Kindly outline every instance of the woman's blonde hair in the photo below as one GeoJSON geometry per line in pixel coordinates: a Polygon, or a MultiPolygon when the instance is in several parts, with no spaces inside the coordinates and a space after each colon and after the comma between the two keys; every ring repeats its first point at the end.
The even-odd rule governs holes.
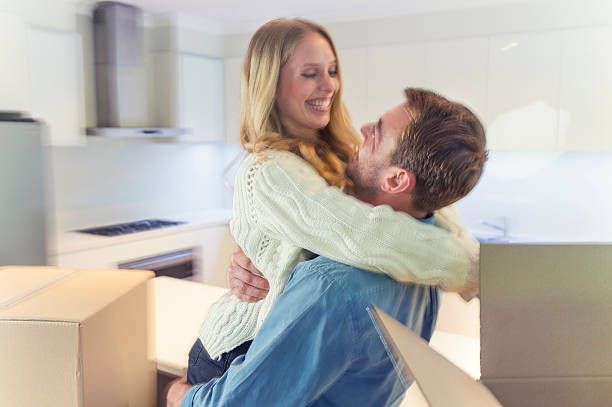
{"type": "Polygon", "coordinates": [[[319,131],[320,137],[314,142],[296,138],[284,131],[275,102],[275,98],[281,70],[291,57],[298,43],[309,33],[317,33],[326,38],[337,59],[337,51],[329,33],[322,27],[312,22],[300,19],[275,19],[260,27],[251,39],[242,69],[240,135],[242,146],[250,153],[257,153],[270,149],[289,151],[300,156],[310,163],[329,184],[347,191],[352,191],[352,182],[345,175],[346,164],[353,158],[361,141],[358,134],[352,126],[348,113],[342,100],[342,79],[339,62],[337,68],[340,85],[335,95],[330,111],[330,123],[319,131]]]}

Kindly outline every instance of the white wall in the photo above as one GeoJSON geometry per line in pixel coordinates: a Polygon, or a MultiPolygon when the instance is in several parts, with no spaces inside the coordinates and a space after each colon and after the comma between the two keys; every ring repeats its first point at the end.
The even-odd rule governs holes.
{"type": "MultiPolygon", "coordinates": [[[[481,184],[460,208],[470,224],[486,218],[498,222],[512,210],[529,211],[536,218],[544,215],[551,200],[560,202],[555,219],[568,209],[585,212],[587,197],[597,196],[591,206],[602,209],[612,201],[598,186],[609,186],[598,174],[609,170],[602,154],[593,165],[589,155],[551,155],[545,150],[555,150],[562,141],[572,148],[581,149],[572,133],[591,143],[606,135],[597,133],[596,128],[611,128],[605,108],[590,109],[589,99],[609,94],[610,83],[605,70],[590,71],[593,43],[606,46],[612,19],[612,2],[601,0],[556,0],[514,4],[368,21],[327,24],[338,45],[345,75],[345,94],[356,124],[373,119],[385,109],[402,100],[401,87],[405,85],[443,87],[473,107],[488,123],[490,139],[497,136],[497,147],[504,150],[526,142],[543,154],[516,152],[492,154],[489,166],[481,184]],[[516,178],[515,161],[526,168],[544,162],[554,163],[539,175],[516,178]],[[445,81],[445,68],[454,64],[461,67],[460,81],[453,77],[445,81]],[[520,44],[507,50],[531,62],[522,66],[501,50],[514,42],[520,44]],[[587,106],[580,126],[571,121],[571,110],[587,106]],[[462,49],[452,64],[445,63],[445,56],[462,49]],[[509,131],[505,123],[523,123],[519,131],[509,131]],[[384,80],[392,76],[403,78],[407,78],[401,85],[384,80]],[[570,189],[558,175],[567,174],[573,181],[570,189]],[[568,78],[587,78],[586,82],[567,82],[568,78]],[[591,174],[584,178],[571,178],[583,173],[591,174]],[[542,174],[555,180],[551,183],[542,174]],[[434,72],[438,82],[431,80],[434,72]]],[[[151,209],[152,217],[170,211],[230,205],[229,195],[222,191],[219,171],[232,159],[238,148],[213,145],[160,145],[105,143],[75,147],[52,147],[56,211],[84,211],[102,205],[151,209]],[[184,202],[171,199],[172,195],[185,197],[184,202]],[[207,195],[207,190],[219,192],[207,195]]],[[[241,59],[252,33],[222,35],[204,32],[191,25],[175,28],[165,25],[146,28],[146,50],[177,50],[216,57],[226,56],[226,74],[232,71],[238,84],[241,59]]],[[[54,1],[52,7],[38,0],[19,2],[0,0],[0,10],[22,15],[28,23],[80,33],[84,44],[91,43],[91,23],[87,15],[76,15],[76,2],[54,1]]],[[[84,46],[84,68],[86,126],[95,125],[95,101],[91,47],[84,46]]],[[[227,86],[233,81],[227,76],[226,87],[226,127],[230,137],[237,131],[238,118],[239,86],[227,86]]],[[[511,220],[513,234],[536,233],[529,225],[541,231],[540,222],[511,220]]],[[[594,228],[598,225],[591,211],[586,222],[594,228]]],[[[579,239],[602,235],[589,232],[579,239]]],[[[610,62],[604,58],[601,68],[610,62]]]]}
{"type": "Polygon", "coordinates": [[[564,152],[499,152],[491,152],[482,180],[469,195],[456,205],[461,217],[471,231],[482,238],[505,241],[548,242],[612,242],[612,153],[564,152]],[[483,222],[505,228],[507,237],[503,238],[503,232],[483,222]]]}
{"type": "MultiPolygon", "coordinates": [[[[91,217],[97,222],[105,218],[116,218],[118,212],[127,220],[135,220],[147,217],[170,217],[192,212],[200,212],[208,209],[231,208],[233,190],[225,185],[224,171],[241,151],[237,145],[213,144],[171,144],[129,143],[113,141],[96,143],[85,146],[66,146],[49,148],[52,173],[53,206],[59,222],[66,226],[63,222],[74,220],[82,224],[91,217]]],[[[234,171],[230,171],[226,177],[233,184],[234,171]]]]}

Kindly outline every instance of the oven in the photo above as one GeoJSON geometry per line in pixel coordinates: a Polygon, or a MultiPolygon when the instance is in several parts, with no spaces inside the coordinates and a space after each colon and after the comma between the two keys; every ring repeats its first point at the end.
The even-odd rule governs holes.
{"type": "Polygon", "coordinates": [[[178,278],[185,278],[192,277],[196,268],[197,257],[196,254],[196,247],[174,251],[149,257],[132,260],[118,264],[119,268],[123,269],[150,270],[154,272],[156,277],[163,276],[178,278]]]}

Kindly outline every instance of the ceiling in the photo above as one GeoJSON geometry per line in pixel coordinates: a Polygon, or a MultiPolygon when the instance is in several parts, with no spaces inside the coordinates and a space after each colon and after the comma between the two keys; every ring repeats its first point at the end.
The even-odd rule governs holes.
{"type": "MultiPolygon", "coordinates": [[[[303,17],[322,23],[328,23],[344,21],[353,21],[386,17],[444,11],[479,6],[486,6],[520,2],[515,0],[354,0],[201,0],[123,0],[122,2],[138,6],[151,13],[171,15],[206,21],[214,31],[221,33],[229,33],[249,31],[270,19],[280,17],[303,17]]],[[[96,0],[76,0],[82,4],[94,4],[96,0]]]]}

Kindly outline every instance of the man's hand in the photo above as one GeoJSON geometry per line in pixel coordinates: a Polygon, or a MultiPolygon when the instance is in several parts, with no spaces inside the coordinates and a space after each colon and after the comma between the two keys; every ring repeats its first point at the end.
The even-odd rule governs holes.
{"type": "Polygon", "coordinates": [[[232,256],[232,261],[228,269],[228,285],[232,293],[238,298],[243,301],[250,302],[256,302],[261,300],[267,296],[269,289],[269,283],[252,263],[242,250],[238,247],[232,256]]]}
{"type": "Polygon", "coordinates": [[[186,375],[176,379],[169,383],[166,394],[166,407],[180,407],[182,401],[185,394],[193,385],[188,384],[186,375]]]}

